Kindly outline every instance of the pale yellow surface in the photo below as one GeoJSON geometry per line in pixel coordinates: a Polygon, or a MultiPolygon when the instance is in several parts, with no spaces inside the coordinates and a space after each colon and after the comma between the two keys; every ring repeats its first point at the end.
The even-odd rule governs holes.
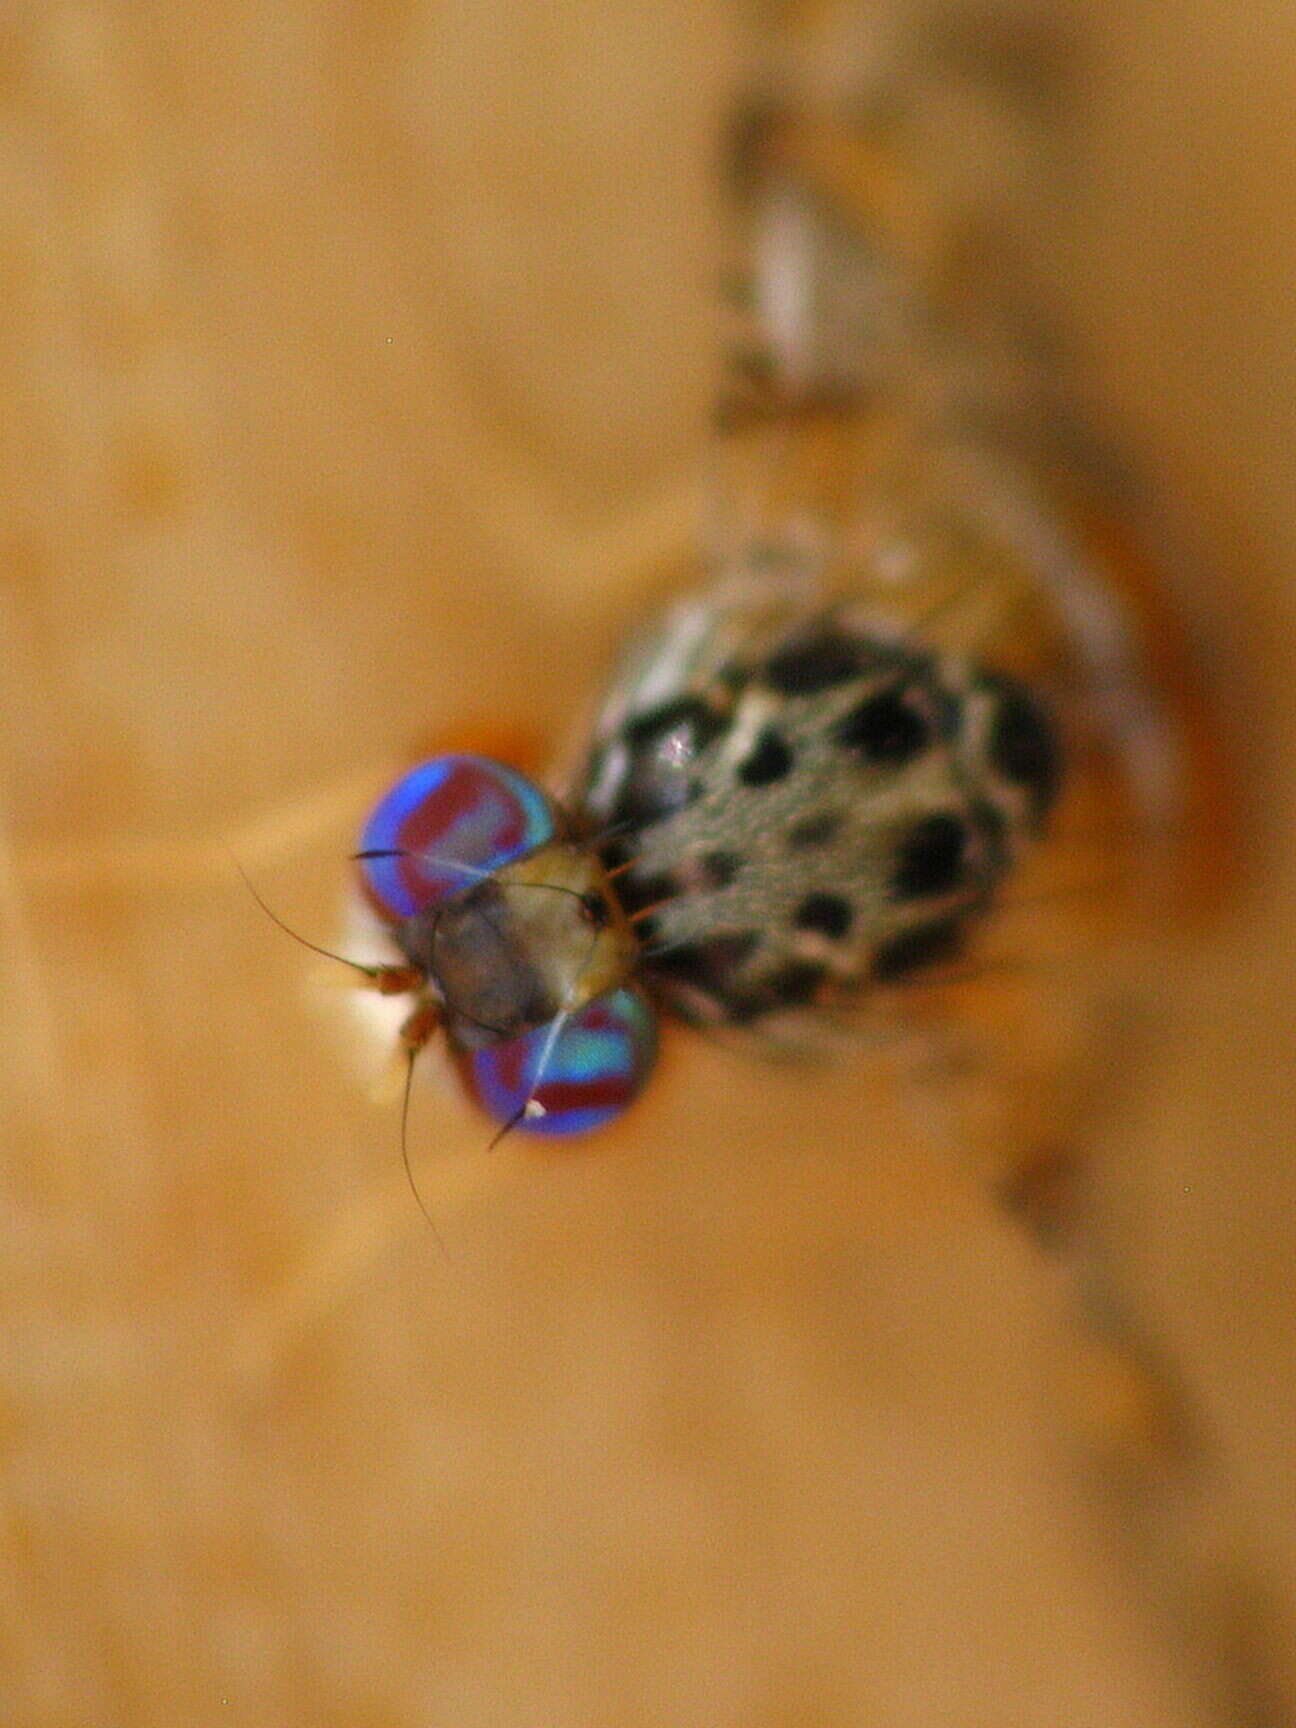
{"type": "MultiPolygon", "coordinates": [[[[39,1],[0,12],[0,622],[3,644],[0,1044],[0,1722],[7,1728],[391,1728],[690,1727],[1157,1728],[1258,1718],[1204,1712],[1168,1581],[1140,1560],[1133,1512],[1078,1471],[1069,1376],[1100,1431],[1110,1376],[1085,1393],[1058,1279],[953,1160],[927,1148],[861,1072],[808,1080],[678,1036],[625,1130],[583,1149],[486,1151],[482,1125],[433,1089],[416,1097],[411,1150],[451,1255],[447,1265],[402,1183],[394,1111],[370,1106],[301,988],[304,958],[257,913],[219,846],[224,838],[297,928],[328,939],[355,821],[393,763],[465,726],[560,739],[616,636],[687,545],[714,371],[711,284],[720,249],[713,144],[748,41],[740,13],[720,0],[454,0],[39,1]]],[[[1296,29],[1282,0],[1077,10],[1087,104],[1071,194],[1033,244],[1094,358],[1095,389],[1196,536],[1203,606],[1260,818],[1250,899],[1220,934],[1164,972],[1147,1077],[1103,1139],[1100,1188],[1119,1283],[1181,1368],[1213,1442],[1188,1508],[1223,1608],[1290,1686],[1294,1627],[1291,989],[1296,877],[1291,861],[1296,424],[1292,305],[1296,29]]]]}

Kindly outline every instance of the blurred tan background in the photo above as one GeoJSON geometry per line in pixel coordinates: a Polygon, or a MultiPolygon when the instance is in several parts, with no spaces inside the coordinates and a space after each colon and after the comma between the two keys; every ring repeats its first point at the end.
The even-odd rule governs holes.
{"type": "Polygon", "coordinates": [[[680,1038],[624,1131],[561,1153],[487,1138],[451,1096],[418,1093],[410,1147],[451,1255],[447,1265],[403,1185],[394,1111],[372,1106],[301,988],[304,958],[254,908],[220,845],[225,839],[298,929],[328,939],[352,829],[391,766],[466,729],[560,740],[621,628],[686,545],[715,370],[713,284],[721,247],[715,141],[752,50],[750,19],[731,1],[434,0],[12,0],[0,15],[0,622],[3,628],[0,1323],[0,1723],[17,1728],[670,1724],[1144,1728],[1279,1721],[1296,1676],[1291,1122],[1294,674],[1296,20],[1281,0],[1042,8],[1075,31],[1084,95],[1067,195],[1034,235],[1032,263],[1092,356],[1093,391],[1188,528],[1198,602],[1256,813],[1249,888],[1212,938],[1163,965],[1147,1074],[1103,1139],[1098,1188],[1107,1244],[1130,1307],[1177,1364],[1207,1437],[1201,1469],[1169,1508],[1078,1468],[1053,1369],[1071,1341],[1061,1280],[955,1163],[930,1152],[858,1074],[829,1087],[680,1038]],[[1206,1580],[1197,1596],[1144,1561],[1142,1518],[1186,1522],[1206,1580]],[[1250,1692],[1221,1700],[1191,1650],[1229,1650],[1250,1692]]]}

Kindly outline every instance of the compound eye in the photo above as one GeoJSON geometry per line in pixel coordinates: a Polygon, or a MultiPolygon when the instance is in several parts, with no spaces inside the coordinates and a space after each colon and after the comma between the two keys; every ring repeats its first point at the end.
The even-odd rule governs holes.
{"type": "Polygon", "coordinates": [[[451,753],[431,759],[410,771],[393,785],[370,814],[362,833],[357,861],[363,890],[381,917],[398,924],[429,909],[552,839],[555,831],[552,810],[543,792],[519,773],[486,757],[451,753]]]}
{"type": "Polygon", "coordinates": [[[538,1027],[514,1039],[460,1055],[460,1063],[469,1091],[489,1116],[502,1125],[514,1123],[520,1131],[552,1137],[584,1133],[606,1125],[622,1113],[640,1092],[651,1071],[657,1054],[654,1013],[640,992],[622,987],[592,1001],[566,1021],[545,1058],[553,1024],[538,1027]],[[529,1103],[540,1108],[524,1114],[529,1103]]]}

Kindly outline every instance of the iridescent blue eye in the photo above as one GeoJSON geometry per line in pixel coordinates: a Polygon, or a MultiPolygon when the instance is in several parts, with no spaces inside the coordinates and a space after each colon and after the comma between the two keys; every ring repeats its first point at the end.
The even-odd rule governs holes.
{"type": "Polygon", "coordinates": [[[657,1053],[653,1012],[640,992],[624,987],[592,1001],[565,1022],[545,1060],[552,1027],[543,1025],[521,1036],[462,1056],[461,1061],[469,1088],[488,1115],[501,1124],[514,1123],[521,1131],[550,1136],[584,1133],[609,1123],[633,1101],[650,1073],[657,1053]],[[519,1115],[533,1098],[545,1114],[519,1115]],[[537,1070],[542,1060],[545,1067],[537,1085],[537,1070]]]}
{"type": "Polygon", "coordinates": [[[359,859],[363,888],[377,910],[394,924],[414,916],[554,838],[552,810],[543,792],[517,772],[485,757],[451,753],[425,762],[397,781],[372,812],[361,835],[360,853],[387,854],[359,859]]]}

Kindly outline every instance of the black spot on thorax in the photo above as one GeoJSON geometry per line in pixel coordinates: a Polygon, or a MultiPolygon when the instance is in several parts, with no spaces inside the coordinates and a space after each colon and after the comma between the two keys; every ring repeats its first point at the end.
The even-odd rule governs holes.
{"type": "Polygon", "coordinates": [[[638,917],[647,913],[648,909],[671,899],[680,892],[679,884],[671,874],[663,872],[641,875],[631,869],[620,875],[613,885],[617,900],[627,916],[636,918],[636,929],[642,934],[643,926],[638,917]]]}
{"type": "Polygon", "coordinates": [[[842,896],[824,892],[814,892],[806,896],[800,903],[794,916],[794,924],[798,930],[815,932],[838,941],[848,933],[853,921],[853,912],[849,902],[842,896]]]}
{"type": "Polygon", "coordinates": [[[840,830],[842,819],[840,812],[826,811],[800,818],[789,830],[787,837],[788,847],[793,850],[813,849],[828,844],[840,830]]]}
{"type": "Polygon", "coordinates": [[[754,994],[748,1006],[748,1017],[755,1017],[755,1013],[776,1011],[785,1008],[801,1006],[811,1001],[827,978],[827,968],[820,962],[795,959],[784,963],[762,980],[758,993],[754,994]]]}
{"type": "Polygon", "coordinates": [[[871,652],[866,645],[831,628],[825,628],[786,645],[771,656],[762,670],[761,677],[770,688],[785,696],[806,696],[815,695],[858,676],[871,657],[871,652]]]}
{"type": "Polygon", "coordinates": [[[964,928],[960,920],[942,919],[935,922],[922,924],[882,943],[875,952],[871,967],[872,978],[879,983],[896,982],[928,966],[948,961],[957,957],[963,945],[964,928]]]}
{"type": "Polygon", "coordinates": [[[783,779],[792,769],[794,761],[793,752],[783,737],[775,728],[768,726],[762,729],[750,753],[737,769],[737,776],[742,783],[751,787],[763,787],[783,779]]]}
{"type": "Polygon", "coordinates": [[[741,868],[743,861],[741,856],[733,851],[715,850],[705,854],[701,861],[709,887],[716,889],[727,887],[733,882],[741,868]]]}
{"type": "Polygon", "coordinates": [[[896,685],[865,697],[836,722],[832,732],[833,741],[871,766],[898,768],[913,760],[931,741],[933,728],[929,716],[923,710],[918,692],[903,685],[896,685]]]}
{"type": "Polygon", "coordinates": [[[899,900],[933,897],[951,892],[965,879],[968,829],[962,818],[950,813],[938,813],[921,818],[902,834],[891,879],[891,894],[899,900]]]}
{"type": "Polygon", "coordinates": [[[667,949],[659,956],[650,959],[652,969],[680,982],[693,985],[709,993],[723,998],[733,987],[735,977],[758,946],[759,938],[755,932],[737,932],[719,935],[709,939],[683,943],[667,949]]]}
{"type": "Polygon", "coordinates": [[[701,787],[694,770],[698,759],[729,725],[725,715],[696,696],[681,697],[628,720],[621,733],[629,759],[611,807],[610,820],[613,826],[642,827],[676,813],[695,800],[701,787]]]}
{"type": "Polygon", "coordinates": [[[987,751],[990,764],[999,774],[1028,793],[1033,821],[1040,821],[1054,803],[1061,786],[1063,767],[1061,745],[1054,726],[1043,706],[1021,684],[1003,674],[986,675],[980,682],[992,695],[996,705],[988,736],[987,751]]]}
{"type": "Polygon", "coordinates": [[[684,696],[628,720],[624,728],[625,741],[633,751],[656,745],[673,736],[679,740],[681,747],[694,757],[724,728],[725,720],[697,696],[684,696]]]}

